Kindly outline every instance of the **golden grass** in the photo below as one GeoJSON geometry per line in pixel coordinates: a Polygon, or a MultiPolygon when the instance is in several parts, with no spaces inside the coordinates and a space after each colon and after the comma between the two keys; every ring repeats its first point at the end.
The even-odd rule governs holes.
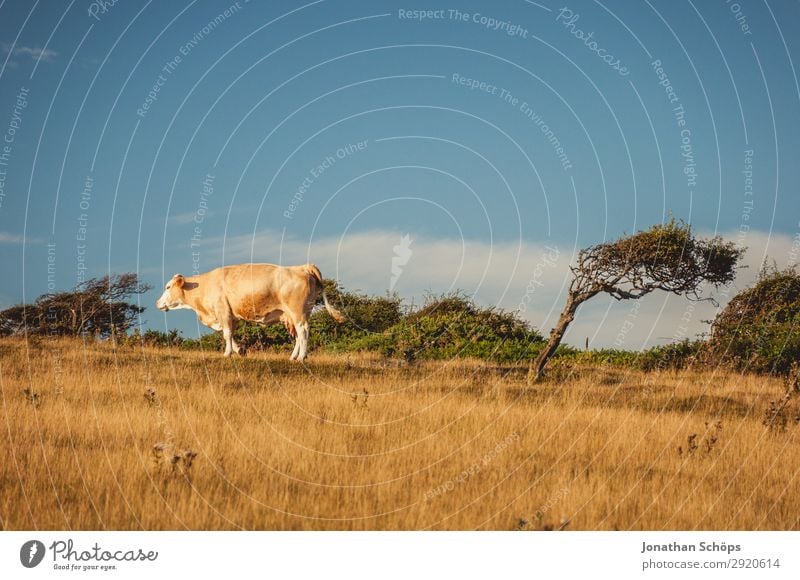
{"type": "Polygon", "coordinates": [[[66,340],[29,342],[7,339],[0,342],[0,385],[4,422],[0,479],[0,526],[4,529],[561,529],[798,529],[800,452],[797,426],[779,433],[761,425],[768,402],[783,393],[781,380],[716,372],[632,373],[617,369],[586,369],[567,381],[525,387],[526,368],[462,361],[408,365],[367,356],[336,356],[313,353],[306,367],[288,362],[286,355],[254,354],[246,358],[223,359],[220,354],[120,347],[66,340]]]}

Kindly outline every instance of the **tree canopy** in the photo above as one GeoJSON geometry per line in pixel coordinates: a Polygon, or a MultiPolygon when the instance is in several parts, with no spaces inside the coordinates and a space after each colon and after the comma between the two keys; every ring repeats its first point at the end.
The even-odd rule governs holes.
{"type": "Polygon", "coordinates": [[[106,338],[114,333],[125,332],[135,323],[137,316],[145,309],[127,301],[129,297],[146,292],[151,287],[140,283],[136,273],[125,273],[87,280],[71,291],[41,295],[33,304],[22,304],[0,311],[0,335],[38,334],[56,336],[70,336],[99,335],[106,338]]]}
{"type": "Polygon", "coordinates": [[[619,300],[639,298],[655,290],[661,290],[685,296],[691,299],[701,299],[702,286],[709,284],[718,287],[729,283],[735,278],[735,268],[744,251],[733,242],[724,242],[720,236],[709,239],[700,239],[693,234],[689,225],[674,219],[629,236],[624,236],[615,241],[596,245],[580,251],[576,266],[570,266],[574,277],[569,291],[578,298],[583,297],[589,298],[604,291],[619,300]]]}

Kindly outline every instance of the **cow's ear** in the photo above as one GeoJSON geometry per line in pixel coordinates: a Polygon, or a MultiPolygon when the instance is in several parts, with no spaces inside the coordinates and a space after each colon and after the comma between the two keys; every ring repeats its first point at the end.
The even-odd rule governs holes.
{"type": "Polygon", "coordinates": [[[177,273],[174,277],[174,281],[176,286],[180,288],[184,287],[185,280],[183,276],[177,273]]]}

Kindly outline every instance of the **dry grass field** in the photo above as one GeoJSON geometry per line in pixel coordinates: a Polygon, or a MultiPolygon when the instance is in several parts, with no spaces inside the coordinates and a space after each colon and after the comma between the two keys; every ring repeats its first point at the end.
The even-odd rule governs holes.
{"type": "Polygon", "coordinates": [[[526,368],[471,361],[408,364],[366,356],[336,356],[313,353],[305,366],[288,363],[286,355],[258,354],[225,360],[218,354],[41,339],[35,342],[0,340],[0,384],[3,423],[0,510],[1,529],[257,529],[276,530],[361,529],[487,529],[491,530],[592,529],[798,529],[800,512],[800,429],[791,422],[786,430],[768,429],[761,423],[770,400],[779,399],[785,389],[781,380],[716,372],[642,373],[609,368],[582,369],[563,381],[553,379],[531,388],[525,387],[526,368]]]}

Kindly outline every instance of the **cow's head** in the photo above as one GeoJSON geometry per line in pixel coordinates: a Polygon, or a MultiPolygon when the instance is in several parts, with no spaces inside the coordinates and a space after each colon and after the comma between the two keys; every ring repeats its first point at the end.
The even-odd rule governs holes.
{"type": "Polygon", "coordinates": [[[166,312],[171,309],[185,308],[184,293],[185,277],[177,273],[165,286],[164,292],[156,303],[158,309],[166,312]]]}

